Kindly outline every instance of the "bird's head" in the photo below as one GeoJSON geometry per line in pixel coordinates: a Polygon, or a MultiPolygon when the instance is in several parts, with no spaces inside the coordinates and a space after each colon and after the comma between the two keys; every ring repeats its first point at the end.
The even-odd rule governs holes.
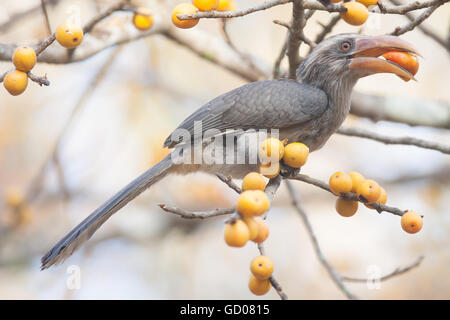
{"type": "Polygon", "coordinates": [[[378,73],[391,73],[397,75],[406,80],[414,79],[413,75],[405,69],[398,65],[381,57],[385,53],[391,51],[401,51],[410,53],[421,56],[413,47],[412,45],[396,36],[369,36],[357,34],[340,34],[328,38],[317,45],[307,57],[300,65],[297,71],[297,80],[307,83],[326,89],[329,86],[353,86],[359,78],[378,73]]]}

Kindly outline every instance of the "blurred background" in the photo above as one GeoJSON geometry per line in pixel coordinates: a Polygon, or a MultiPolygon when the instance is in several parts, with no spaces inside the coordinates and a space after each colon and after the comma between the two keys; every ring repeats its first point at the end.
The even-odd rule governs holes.
{"type": "MultiPolygon", "coordinates": [[[[165,155],[162,142],[185,117],[214,97],[246,83],[243,79],[159,35],[153,35],[117,48],[110,48],[80,62],[60,65],[38,63],[32,73],[47,76],[52,84],[47,88],[30,82],[25,93],[15,98],[0,88],[0,299],[254,299],[247,287],[250,261],[259,251],[250,243],[240,249],[227,247],[223,239],[224,217],[201,220],[186,220],[162,211],[157,205],[161,203],[192,210],[203,210],[234,205],[237,195],[216,177],[202,174],[166,178],[112,217],[85,246],[63,264],[40,272],[40,259],[59,239],[114,193],[165,155]],[[81,275],[79,289],[69,285],[75,271],[81,275]],[[20,210],[13,206],[21,202],[20,210]]],[[[349,289],[362,299],[450,299],[450,208],[450,157],[439,152],[408,146],[387,146],[370,140],[334,135],[322,149],[312,154],[302,172],[325,181],[335,171],[358,171],[383,185],[388,194],[388,204],[404,209],[413,209],[424,215],[424,228],[413,236],[402,231],[399,217],[388,213],[379,214],[362,206],[354,217],[346,220],[335,212],[333,195],[308,184],[293,182],[307,212],[324,254],[339,273],[346,276],[367,277],[374,265],[382,275],[412,263],[422,254],[425,258],[419,267],[385,282],[377,289],[371,289],[364,283],[348,283],[349,289]]],[[[268,218],[270,237],[265,243],[266,253],[275,263],[275,276],[290,299],[344,299],[318,260],[302,221],[291,205],[286,187],[282,185],[274,200],[268,218]]],[[[381,74],[360,80],[355,89],[359,92],[450,103],[450,54],[417,29],[401,37],[415,44],[422,54],[417,81],[404,82],[392,75],[381,74]]],[[[275,19],[290,21],[291,8],[289,4],[228,21],[229,35],[237,47],[272,66],[285,39],[286,29],[271,22],[275,19]]],[[[0,43],[30,44],[45,37],[47,32],[41,10],[37,10],[2,28],[16,14],[41,5],[39,0],[6,1],[0,6],[0,43]]],[[[345,123],[392,136],[410,136],[450,144],[450,130],[404,125],[349,116],[345,123]]],[[[47,7],[52,28],[65,21],[69,11],[77,7],[83,24],[113,1],[60,1],[47,7]]],[[[332,33],[361,32],[368,34],[384,34],[407,22],[406,17],[372,14],[363,29],[340,22],[332,33]]],[[[448,37],[450,7],[447,3],[439,9],[424,23],[442,37],[448,37]]],[[[130,28],[131,14],[118,12],[99,24],[96,29],[130,28]]],[[[133,1],[134,4],[168,9],[154,12],[158,20],[168,20],[176,1],[133,1]]],[[[304,30],[312,39],[329,19],[329,12],[317,12],[304,30]]],[[[196,28],[217,37],[222,37],[219,20],[203,19],[196,28]]],[[[254,6],[263,0],[235,0],[239,9],[254,6]]],[[[0,62],[0,74],[10,69],[11,62],[0,62]]],[[[263,299],[278,299],[276,292],[272,290],[263,299]]],[[[302,54],[309,49],[302,45],[302,54]]]]}

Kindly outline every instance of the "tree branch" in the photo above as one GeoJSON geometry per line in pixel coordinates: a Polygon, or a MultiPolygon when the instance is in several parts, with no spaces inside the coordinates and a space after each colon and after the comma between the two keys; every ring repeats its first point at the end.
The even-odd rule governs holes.
{"type": "Polygon", "coordinates": [[[299,49],[302,41],[303,33],[303,28],[305,25],[304,13],[303,0],[295,0],[293,3],[293,12],[292,21],[290,25],[289,32],[288,42],[287,47],[287,53],[289,64],[289,78],[296,79],[296,73],[297,67],[300,62],[299,49]]]}
{"type": "Polygon", "coordinates": [[[292,204],[302,219],[307,230],[313,245],[314,249],[319,260],[328,272],[331,278],[348,299],[353,300],[358,298],[350,292],[343,282],[342,278],[333,267],[332,267],[323,254],[308,217],[306,213],[300,203],[297,193],[294,189],[290,181],[285,181],[292,201],[292,204]]]}
{"type": "Polygon", "coordinates": [[[348,136],[364,138],[369,139],[387,144],[392,144],[409,145],[416,146],[421,148],[439,151],[445,154],[450,154],[450,145],[443,144],[412,137],[393,137],[379,134],[360,128],[356,128],[340,127],[336,133],[348,136]]]}
{"type": "Polygon", "coordinates": [[[220,173],[216,173],[216,176],[222,181],[228,185],[228,186],[239,194],[242,192],[241,188],[233,182],[232,177],[230,176],[226,176],[220,173]]]}
{"type": "MultiPolygon", "coordinates": [[[[420,24],[416,27],[420,30],[426,35],[433,39],[434,40],[443,47],[450,53],[450,41],[448,41],[441,37],[435,32],[422,24],[420,24]]],[[[403,15],[412,22],[416,19],[414,15],[413,14],[408,12],[403,15]]],[[[397,0],[391,0],[389,1],[395,5],[401,5],[401,2],[397,0]]]]}
{"type": "Polygon", "coordinates": [[[414,19],[409,23],[402,27],[397,27],[394,31],[390,33],[391,35],[398,36],[410,31],[420,24],[429,17],[430,17],[433,12],[444,3],[440,4],[436,5],[429,8],[424,12],[416,18],[414,19]]]}
{"type": "Polygon", "coordinates": [[[359,278],[343,276],[341,276],[342,281],[353,282],[366,282],[372,280],[377,280],[381,282],[387,280],[405,273],[419,266],[423,260],[425,256],[419,256],[418,259],[411,264],[405,267],[401,268],[397,268],[390,273],[383,276],[377,279],[359,278]]]}
{"type": "Polygon", "coordinates": [[[234,208],[219,208],[207,211],[191,211],[171,206],[168,206],[164,204],[159,204],[159,205],[164,211],[178,215],[183,218],[188,219],[204,219],[217,216],[232,214],[237,210],[233,207],[234,208]]]}
{"type": "MultiPolygon", "coordinates": [[[[288,300],[288,298],[287,294],[283,291],[281,286],[274,276],[272,275],[269,279],[270,283],[282,300],[288,300]]],[[[258,245],[258,249],[260,253],[260,255],[265,255],[265,251],[263,243],[259,243],[258,245]]]]}

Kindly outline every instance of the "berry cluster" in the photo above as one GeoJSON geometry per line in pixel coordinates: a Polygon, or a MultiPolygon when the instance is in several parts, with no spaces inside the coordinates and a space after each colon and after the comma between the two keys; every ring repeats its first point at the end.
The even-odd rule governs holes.
{"type": "MultiPolygon", "coordinates": [[[[257,172],[251,172],[245,176],[242,182],[242,192],[238,199],[236,208],[239,218],[233,218],[226,223],[224,234],[225,241],[229,246],[236,247],[242,247],[250,240],[256,243],[262,243],[269,237],[269,229],[266,223],[260,216],[267,212],[270,206],[270,202],[265,192],[266,183],[263,177],[257,172]]],[[[268,292],[271,287],[269,279],[273,271],[273,263],[268,257],[262,256],[254,258],[251,264],[251,270],[252,274],[249,283],[249,289],[256,295],[262,295],[268,292]]]]}
{"type": "MultiPolygon", "coordinates": [[[[33,48],[26,46],[22,46],[17,48],[16,48],[13,54],[12,61],[15,69],[6,74],[3,80],[3,84],[5,88],[11,95],[16,96],[21,94],[27,89],[29,74],[36,64],[37,60],[37,56],[36,52],[33,48]]],[[[55,33],[55,37],[58,43],[65,48],[72,49],[78,46],[83,41],[83,32],[82,28],[72,23],[64,23],[58,27],[55,33]]]]}
{"type": "MultiPolygon", "coordinates": [[[[339,197],[336,202],[335,209],[342,217],[350,217],[354,215],[358,208],[358,201],[345,198],[348,193],[355,193],[359,201],[363,203],[367,207],[375,210],[374,203],[386,204],[387,200],[387,192],[373,180],[366,180],[363,175],[357,172],[350,172],[349,174],[342,172],[336,172],[329,178],[329,185],[332,192],[339,197]]],[[[420,231],[422,227],[422,219],[420,215],[413,211],[407,211],[402,215],[401,222],[402,229],[409,233],[416,233],[420,231]]]]}
{"type": "Polygon", "coordinates": [[[280,172],[281,165],[280,160],[286,165],[293,168],[300,168],[306,163],[309,153],[309,148],[302,143],[297,142],[286,144],[287,140],[283,141],[283,142],[275,138],[269,138],[262,142],[259,147],[259,158],[261,162],[259,169],[261,174],[268,178],[275,178],[280,172]]]}

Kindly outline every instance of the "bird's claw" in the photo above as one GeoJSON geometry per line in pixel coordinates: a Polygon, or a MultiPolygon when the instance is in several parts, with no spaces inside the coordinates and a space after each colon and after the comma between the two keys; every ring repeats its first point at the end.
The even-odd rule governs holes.
{"type": "Polygon", "coordinates": [[[295,176],[300,172],[300,168],[295,168],[288,166],[283,163],[279,163],[281,164],[280,173],[284,178],[287,178],[295,176]]]}

